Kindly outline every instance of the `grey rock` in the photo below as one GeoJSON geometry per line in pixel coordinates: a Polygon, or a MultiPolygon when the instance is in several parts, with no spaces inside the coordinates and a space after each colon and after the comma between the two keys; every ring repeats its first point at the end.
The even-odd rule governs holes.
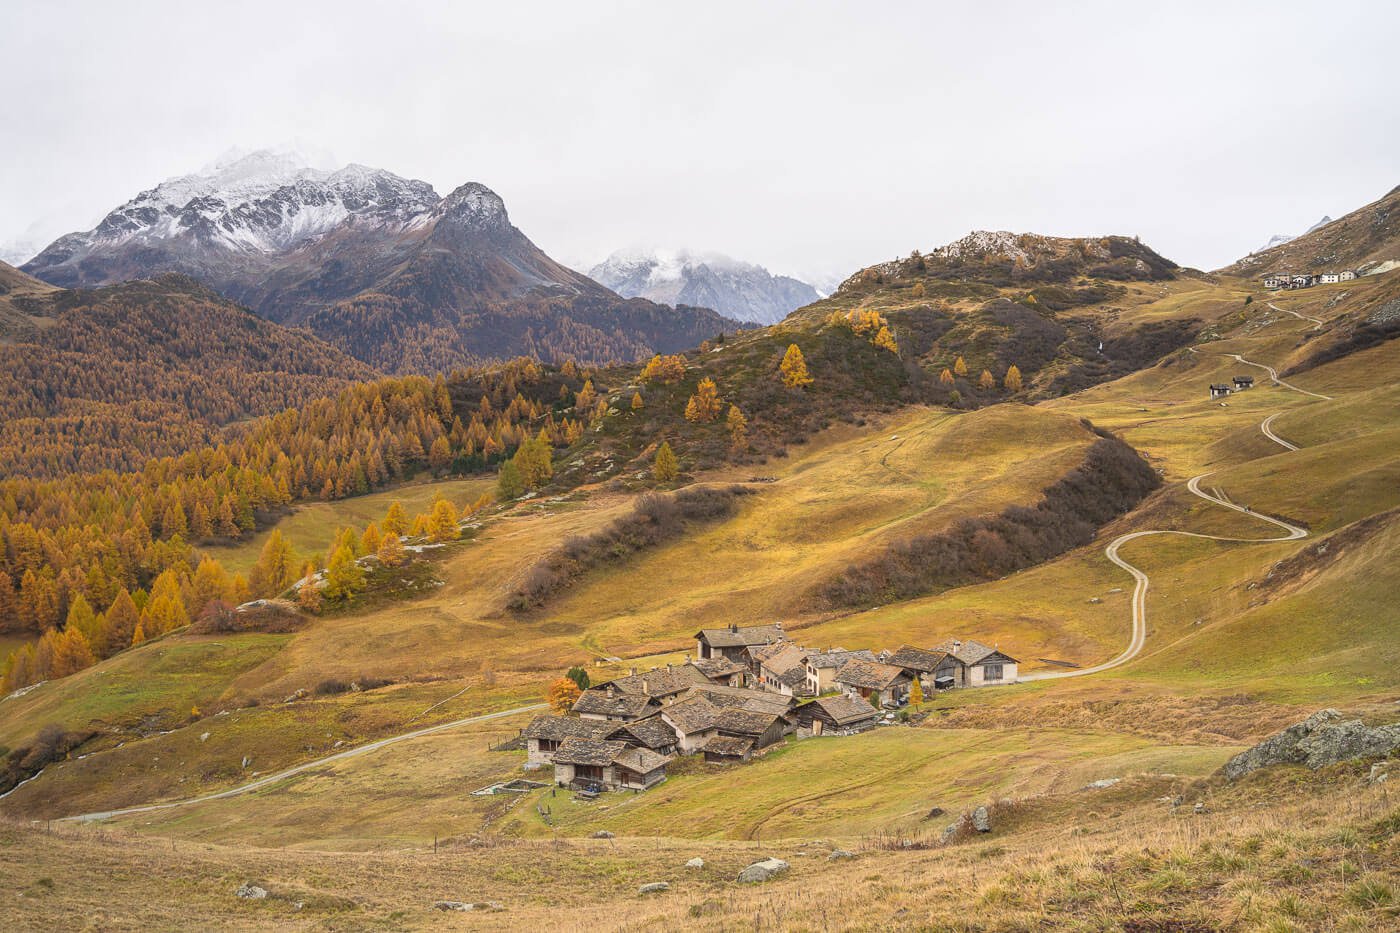
{"type": "Polygon", "coordinates": [[[757,883],[767,881],[788,870],[790,864],[783,860],[771,857],[751,864],[739,873],[737,880],[741,883],[757,883]]]}
{"type": "Polygon", "coordinates": [[[240,898],[251,899],[265,899],[269,896],[267,890],[257,885],[250,883],[245,883],[236,890],[235,895],[240,898]]]}
{"type": "Polygon", "coordinates": [[[1201,814],[1206,812],[1206,806],[1204,802],[1198,802],[1193,806],[1193,812],[1196,814],[1201,814]]]}
{"type": "Polygon", "coordinates": [[[251,756],[244,756],[241,761],[241,768],[246,769],[248,768],[252,761],[251,756]]]}
{"type": "Polygon", "coordinates": [[[639,893],[643,895],[668,891],[670,887],[669,883],[665,882],[655,882],[644,884],[640,886],[639,893]]]}
{"type": "Polygon", "coordinates": [[[856,858],[855,853],[842,849],[834,849],[828,856],[829,861],[852,859],[856,858]]]}
{"type": "Polygon", "coordinates": [[[689,860],[685,863],[685,868],[699,869],[704,867],[704,862],[703,858],[697,857],[689,860]]]}
{"type": "Polygon", "coordinates": [[[1357,758],[1387,755],[1400,748],[1400,724],[1369,727],[1359,720],[1340,721],[1340,713],[1334,709],[1324,709],[1234,757],[1224,765],[1222,772],[1227,779],[1234,780],[1261,768],[1281,764],[1303,764],[1314,770],[1343,761],[1357,758]]]}
{"type": "Polygon", "coordinates": [[[433,909],[444,911],[468,912],[479,911],[500,911],[505,909],[502,903],[493,901],[479,902],[464,902],[448,900],[440,900],[433,903],[433,909]]]}
{"type": "Polygon", "coordinates": [[[1100,604],[1102,601],[1100,597],[1092,597],[1088,599],[1088,603],[1093,604],[1100,604]]]}
{"type": "Polygon", "coordinates": [[[1117,777],[1097,780],[1086,785],[1084,789],[1102,789],[1111,787],[1121,782],[1122,779],[1117,777]]]}
{"type": "Polygon", "coordinates": [[[940,841],[945,844],[951,841],[963,832],[968,822],[968,818],[965,814],[958,817],[954,822],[949,824],[943,831],[940,837],[940,841]]]}
{"type": "Polygon", "coordinates": [[[980,833],[987,833],[991,831],[991,827],[989,813],[985,806],[981,806],[974,810],[971,817],[973,828],[980,833]]]}
{"type": "Polygon", "coordinates": [[[1372,765],[1367,777],[1367,783],[1374,785],[1386,782],[1388,777],[1388,773],[1389,761],[1376,762],[1372,765]]]}
{"type": "Polygon", "coordinates": [[[210,732],[203,732],[199,737],[199,741],[202,743],[207,741],[210,737],[210,732]]]}
{"type": "Polygon", "coordinates": [[[612,832],[605,830],[598,830],[592,834],[591,838],[598,839],[610,839],[614,838],[614,834],[612,832]]]}

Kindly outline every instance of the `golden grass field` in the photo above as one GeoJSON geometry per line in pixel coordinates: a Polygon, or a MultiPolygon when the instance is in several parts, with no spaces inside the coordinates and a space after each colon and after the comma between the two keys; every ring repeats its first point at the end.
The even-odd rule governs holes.
{"type": "MultiPolygon", "coordinates": [[[[1260,522],[1189,495],[1184,481],[1210,471],[1205,487],[1310,528],[1308,540],[1253,545],[1159,536],[1132,541],[1122,555],[1150,575],[1147,648],[1130,664],[1096,676],[936,696],[927,722],[844,739],[796,740],[739,769],[684,761],[661,788],[584,805],[543,791],[523,799],[470,796],[474,788],[521,773],[522,753],[486,750],[528,722],[528,714],[443,732],[327,766],[253,794],[42,834],[18,822],[0,830],[0,863],[16,872],[15,928],[36,928],[47,904],[91,913],[102,926],[171,925],[174,865],[189,866],[190,915],[215,925],[357,929],[451,925],[457,918],[428,910],[435,898],[504,900],[505,914],[465,915],[473,925],[521,926],[1022,929],[1036,918],[1061,917],[1069,928],[1110,929],[1133,913],[1247,930],[1383,929],[1396,918],[1395,804],[1344,768],[1322,782],[1291,773],[1228,788],[1208,776],[1235,751],[1323,706],[1388,711],[1400,695],[1400,518],[1400,413],[1400,341],[1381,345],[1287,379],[1331,401],[1287,390],[1227,353],[1283,369],[1306,353],[1314,324],[1243,300],[1248,284],[1189,280],[1131,287],[1122,320],[1196,316],[1218,321],[1219,335],[1128,377],[1034,406],[1009,404],[962,414],[918,407],[826,432],[765,466],[698,477],[716,483],[764,478],[734,517],[581,580],[542,610],[520,616],[504,608],[514,581],[567,536],[595,530],[632,507],[631,495],[590,486],[566,502],[525,504],[489,516],[476,536],[445,551],[434,570],[444,585],[420,598],[322,619],[288,635],[170,636],[0,705],[0,745],[19,746],[47,721],[103,733],[88,757],[59,763],[0,803],[0,815],[20,820],[194,796],[410,728],[540,701],[546,683],[571,664],[591,665],[595,681],[630,667],[680,659],[697,627],[782,619],[802,645],[885,648],[970,636],[1022,658],[1024,671],[1105,662],[1128,642],[1130,578],[1102,553],[1112,536],[1149,527],[1249,538],[1272,535],[1260,522]],[[1161,469],[1167,485],[1088,546],[1003,579],[846,615],[813,612],[800,597],[816,582],[889,543],[1016,502],[1026,503],[1077,462],[1092,438],[1080,418],[1118,433],[1161,469]],[[877,851],[881,838],[935,836],[947,820],[923,820],[932,806],[952,811],[1005,798],[1019,800],[993,838],[942,850],[877,851]],[[794,861],[791,877],[757,891],[733,886],[733,872],[768,850],[794,861]],[[81,895],[63,860],[81,850],[99,864],[130,864],[81,895]],[[398,680],[378,690],[281,702],[327,678],[398,680]],[[1184,789],[1216,801],[1199,819],[1170,813],[1155,798],[1184,789]],[[1258,388],[1212,402],[1205,386],[1248,371],[1258,388]],[[255,905],[231,897],[237,883],[262,877],[281,894],[255,905]],[[856,862],[827,864],[824,854],[836,843],[861,849],[856,862]],[[635,886],[651,879],[673,882],[667,895],[641,900],[635,886]],[[1259,431],[1274,411],[1273,429],[1303,449],[1289,453],[1259,431]],[[679,866],[694,853],[715,864],[691,878],[679,866]],[[1121,776],[1125,785],[1090,797],[1084,784],[1121,776]],[[968,914],[935,913],[952,896],[968,914]],[[607,843],[583,838],[601,828],[619,836],[607,843]],[[103,908],[105,889],[124,907],[103,908]]],[[[474,481],[418,485],[343,503],[308,506],[280,523],[300,551],[322,550],[338,527],[380,517],[394,497],[415,510],[440,492],[462,503],[490,486],[474,481]]],[[[1320,290],[1272,300],[1324,319],[1345,309],[1320,290]]],[[[251,540],[220,559],[252,562],[260,542],[251,540]]]]}

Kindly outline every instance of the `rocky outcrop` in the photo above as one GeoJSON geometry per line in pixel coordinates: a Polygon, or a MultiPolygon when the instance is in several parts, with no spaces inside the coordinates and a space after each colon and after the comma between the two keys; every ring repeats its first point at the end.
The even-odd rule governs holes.
{"type": "Polygon", "coordinates": [[[1322,767],[1357,758],[1384,756],[1400,748],[1400,724],[1371,727],[1358,720],[1341,721],[1341,715],[1336,709],[1324,709],[1234,757],[1223,766],[1222,772],[1227,779],[1234,780],[1261,768],[1281,764],[1302,764],[1314,770],[1322,767]]]}
{"type": "Polygon", "coordinates": [[[670,889],[669,883],[665,882],[654,882],[644,884],[639,887],[639,893],[644,895],[664,892],[670,889]]]}
{"type": "Polygon", "coordinates": [[[767,881],[788,870],[790,864],[783,860],[775,858],[768,858],[751,864],[739,873],[737,880],[741,883],[757,883],[767,881]]]}
{"type": "Polygon", "coordinates": [[[260,886],[250,883],[245,883],[236,890],[235,895],[240,898],[261,900],[267,898],[268,894],[267,890],[260,886]]]}

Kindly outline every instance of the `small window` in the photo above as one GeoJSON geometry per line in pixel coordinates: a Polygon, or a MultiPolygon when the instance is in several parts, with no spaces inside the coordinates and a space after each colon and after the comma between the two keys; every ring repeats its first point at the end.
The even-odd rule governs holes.
{"type": "Polygon", "coordinates": [[[1003,664],[988,664],[984,666],[984,680],[989,681],[998,681],[1002,679],[1003,675],[1003,664]]]}

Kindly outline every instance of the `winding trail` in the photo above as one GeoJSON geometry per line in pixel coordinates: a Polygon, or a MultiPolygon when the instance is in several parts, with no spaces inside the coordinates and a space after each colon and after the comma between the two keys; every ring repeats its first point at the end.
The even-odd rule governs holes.
{"type": "Polygon", "coordinates": [[[147,805],[89,813],[60,818],[60,821],[88,822],[179,807],[238,796],[269,786],[296,775],[337,762],[360,756],[400,742],[467,725],[511,716],[544,708],[547,704],[534,704],[451,721],[379,740],[341,752],[292,767],[227,790],[196,797],[147,805]]]}
{"type": "MultiPolygon", "coordinates": [[[[1214,471],[1195,476],[1187,482],[1187,488],[1191,493],[1216,505],[1248,515],[1281,529],[1285,534],[1264,538],[1239,538],[1165,529],[1144,530],[1128,533],[1115,538],[1105,549],[1105,554],[1111,562],[1129,572],[1135,581],[1131,604],[1132,632],[1129,644],[1122,653],[1107,662],[1083,669],[1059,672],[1052,671],[1032,673],[1019,677],[1018,682],[1040,681],[1085,676],[1119,667],[1134,659],[1144,648],[1147,636],[1146,601],[1150,580],[1147,574],[1121,557],[1119,551],[1123,544],[1142,538],[1157,535],[1172,535],[1235,543],[1272,543],[1307,538],[1307,530],[1282,520],[1258,513],[1201,489],[1199,483],[1214,471]]],[[[1319,399],[1331,398],[1292,385],[1279,379],[1273,367],[1248,360],[1238,354],[1227,354],[1239,362],[1265,369],[1276,385],[1319,399]]],[[[1275,412],[1261,421],[1260,430],[1270,439],[1290,451],[1300,450],[1297,446],[1275,435],[1271,427],[1273,421],[1281,412],[1275,412]]]]}
{"type": "Polygon", "coordinates": [[[1325,323],[1323,320],[1304,315],[1296,311],[1280,307],[1269,301],[1268,306],[1272,310],[1288,314],[1302,320],[1311,322],[1319,326],[1325,323]]]}

